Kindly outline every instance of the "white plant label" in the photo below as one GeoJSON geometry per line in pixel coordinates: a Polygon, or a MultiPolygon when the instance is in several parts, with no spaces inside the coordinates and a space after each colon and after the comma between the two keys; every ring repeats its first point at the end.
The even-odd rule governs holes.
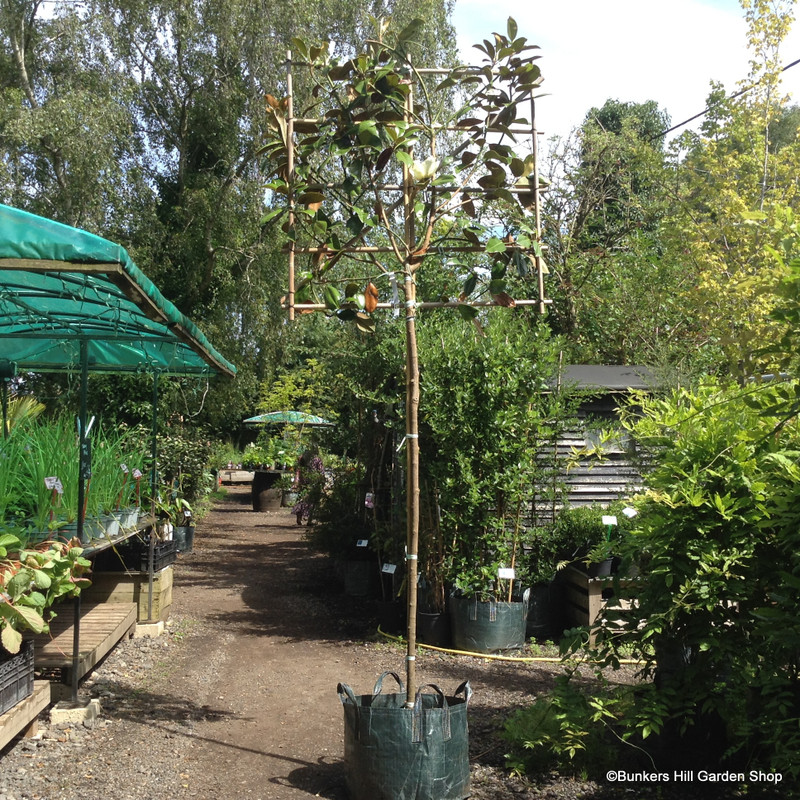
{"type": "Polygon", "coordinates": [[[139,469],[135,469],[133,473],[133,477],[138,480],[142,477],[142,473],[139,469]]]}
{"type": "Polygon", "coordinates": [[[498,569],[498,579],[513,580],[515,579],[515,570],[512,568],[502,568],[502,567],[498,569]]]}
{"type": "Polygon", "coordinates": [[[361,540],[357,540],[356,545],[358,547],[367,547],[368,545],[368,540],[366,539],[359,539],[361,540]]]}
{"type": "Polygon", "coordinates": [[[613,515],[607,515],[609,516],[604,515],[602,518],[602,524],[605,525],[613,525],[611,526],[617,525],[617,517],[613,515]]]}
{"type": "Polygon", "coordinates": [[[397,565],[393,564],[385,563],[382,566],[382,573],[392,574],[396,573],[397,565]]]}
{"type": "Polygon", "coordinates": [[[129,471],[129,470],[126,464],[121,462],[120,467],[123,473],[127,474],[129,471]]]}
{"type": "Polygon", "coordinates": [[[57,476],[51,476],[49,477],[45,477],[44,480],[45,485],[48,490],[54,490],[58,491],[61,486],[61,482],[57,476]]]}

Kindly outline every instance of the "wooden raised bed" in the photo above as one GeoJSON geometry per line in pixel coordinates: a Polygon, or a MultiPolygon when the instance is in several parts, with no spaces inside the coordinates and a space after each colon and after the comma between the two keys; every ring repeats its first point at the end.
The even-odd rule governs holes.
{"type": "Polygon", "coordinates": [[[49,681],[42,680],[34,682],[33,693],[18,703],[4,714],[0,715],[0,749],[4,748],[16,737],[20,734],[28,738],[36,734],[38,725],[37,719],[40,712],[47,708],[51,701],[51,685],[49,681]]]}
{"type": "MultiPolygon", "coordinates": [[[[137,606],[132,603],[111,603],[93,604],[83,601],[81,605],[78,679],[85,675],[125,636],[132,633],[135,628],[137,619],[137,606]]],[[[72,683],[74,623],[72,607],[68,603],[62,605],[58,615],[50,624],[50,633],[33,636],[35,650],[34,663],[36,672],[59,673],[63,683],[72,683]]]]}
{"type": "Polygon", "coordinates": [[[169,566],[153,574],[152,617],[149,612],[149,577],[147,572],[94,572],[91,577],[92,586],[83,591],[82,597],[89,603],[126,604],[135,604],[137,611],[136,622],[168,620],[173,594],[173,568],[169,566]]]}

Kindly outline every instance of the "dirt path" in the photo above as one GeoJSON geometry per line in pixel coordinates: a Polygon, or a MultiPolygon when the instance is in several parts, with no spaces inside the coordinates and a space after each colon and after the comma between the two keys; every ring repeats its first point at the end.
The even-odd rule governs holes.
{"type": "Polygon", "coordinates": [[[341,787],[342,711],[335,691],[338,681],[374,680],[376,670],[399,667],[398,654],[393,647],[366,648],[350,637],[368,630],[367,618],[350,603],[331,594],[333,577],[328,572],[328,562],[308,549],[290,511],[252,512],[248,492],[237,488],[199,527],[195,551],[177,567],[173,611],[190,633],[168,680],[169,688],[205,710],[194,730],[184,769],[187,794],[202,789],[204,797],[306,798],[312,796],[336,797],[341,787]]]}

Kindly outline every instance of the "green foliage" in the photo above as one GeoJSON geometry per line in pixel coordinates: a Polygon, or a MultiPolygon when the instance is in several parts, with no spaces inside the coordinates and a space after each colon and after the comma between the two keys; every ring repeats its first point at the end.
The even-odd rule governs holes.
{"type": "Polygon", "coordinates": [[[421,416],[426,434],[421,441],[424,467],[438,493],[443,539],[448,542],[446,576],[464,594],[481,594],[499,590],[497,571],[500,566],[509,567],[516,560],[520,581],[526,581],[520,546],[529,539],[536,520],[530,516],[534,493],[552,482],[551,472],[558,465],[544,464],[537,458],[538,446],[553,440],[571,417],[570,399],[550,390],[557,363],[558,345],[544,328],[523,317],[491,316],[485,327],[485,336],[469,335],[433,319],[422,328],[420,351],[425,364],[422,380],[423,403],[421,416]]]}
{"type": "Polygon", "coordinates": [[[83,576],[91,567],[90,561],[82,557],[82,550],[62,542],[49,542],[34,548],[25,549],[22,540],[10,533],[0,534],[0,634],[3,648],[12,653],[18,652],[22,641],[22,632],[42,633],[49,630],[48,621],[53,615],[51,607],[61,599],[79,594],[90,583],[83,576]]]}
{"type": "Polygon", "coordinates": [[[191,502],[199,501],[210,492],[214,483],[210,467],[211,455],[213,451],[213,443],[200,432],[190,428],[173,428],[160,433],[157,441],[160,479],[163,484],[178,488],[181,494],[191,502]]]}
{"type": "Polygon", "coordinates": [[[750,759],[750,764],[797,775],[797,737],[782,738],[800,715],[796,685],[800,670],[800,630],[797,625],[800,579],[798,505],[800,429],[797,419],[778,419],[769,410],[785,387],[773,384],[727,389],[710,383],[694,393],[682,389],[663,399],[641,397],[625,416],[624,423],[648,455],[647,491],[634,501],[639,511],[631,533],[620,542],[621,554],[640,565],[641,577],[634,587],[614,586],[619,598],[635,596],[637,604],[629,611],[606,609],[598,646],[602,664],[618,665],[623,648],[643,661],[643,675],[657,678],[647,703],[637,701],[631,713],[642,729],[658,730],[665,715],[681,722],[679,737],[694,729],[701,731],[709,718],[718,717],[727,732],[727,753],[750,759]]]}
{"type": "Polygon", "coordinates": [[[609,769],[620,769],[622,765],[620,739],[612,733],[629,702],[630,689],[616,691],[607,685],[593,689],[591,695],[578,685],[570,671],[557,678],[554,690],[547,695],[536,700],[533,705],[514,712],[505,724],[503,736],[512,750],[507,756],[507,765],[514,771],[520,773],[545,774],[555,771],[562,775],[575,775],[585,779],[602,780],[609,769]]]}
{"type": "MultiPolygon", "coordinates": [[[[294,171],[289,185],[287,101],[267,96],[271,135],[263,149],[273,180],[267,185],[277,199],[270,220],[289,210],[279,199],[291,195],[298,200],[288,237],[309,255],[308,264],[298,270],[295,302],[325,306],[329,314],[367,334],[374,332],[376,303],[399,285],[413,299],[414,290],[402,277],[416,273],[425,259],[454,248],[479,254],[491,279],[461,262],[450,264],[461,273],[460,302],[491,297],[501,305],[513,305],[508,282],[513,275],[528,276],[534,255],[542,252],[525,215],[533,161],[516,153],[513,125],[526,124],[527,102],[540,82],[541,74],[525,38],[510,35],[517,25],[509,19],[508,34],[497,33],[476,47],[486,55],[482,69],[455,69],[438,82],[417,68],[410,55],[423,24],[417,19],[394,33],[388,21],[362,50],[343,59],[331,58],[328,48],[294,39],[295,54],[308,64],[313,88],[309,110],[295,110],[296,116],[304,118],[294,150],[294,171]],[[503,239],[497,236],[498,207],[514,234],[503,239]],[[386,186],[403,182],[406,197],[386,190],[386,186]],[[467,190],[477,184],[483,192],[469,195],[467,190]],[[365,281],[363,260],[369,264],[365,281]]],[[[465,316],[475,316],[464,306],[465,316]]]]}
{"type": "Polygon", "coordinates": [[[307,535],[310,542],[318,549],[335,558],[343,558],[355,552],[356,542],[360,539],[369,539],[373,529],[371,519],[365,506],[364,473],[358,464],[348,463],[327,465],[331,476],[331,488],[323,493],[314,514],[314,525],[308,531],[307,535]]]}

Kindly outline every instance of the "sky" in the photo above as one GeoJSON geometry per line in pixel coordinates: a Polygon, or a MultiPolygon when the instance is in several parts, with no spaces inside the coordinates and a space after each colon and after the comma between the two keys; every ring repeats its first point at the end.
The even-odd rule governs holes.
{"type": "MultiPolygon", "coordinates": [[[[730,94],[749,73],[749,54],[746,42],[746,22],[738,0],[546,0],[456,0],[452,19],[463,58],[475,63],[482,55],[471,46],[497,31],[505,33],[509,15],[518,23],[518,35],[541,47],[542,92],[548,95],[537,102],[537,126],[546,137],[566,134],[581,123],[587,111],[611,98],[624,102],[655,100],[676,124],[704,110],[711,80],[721,82],[730,94]]],[[[800,21],[796,22],[780,50],[783,65],[800,58],[800,21]]],[[[800,64],[785,73],[782,88],[800,103],[800,64]]],[[[700,119],[688,128],[697,129],[700,119]]],[[[794,13],[800,18],[800,7],[794,13]]]]}

